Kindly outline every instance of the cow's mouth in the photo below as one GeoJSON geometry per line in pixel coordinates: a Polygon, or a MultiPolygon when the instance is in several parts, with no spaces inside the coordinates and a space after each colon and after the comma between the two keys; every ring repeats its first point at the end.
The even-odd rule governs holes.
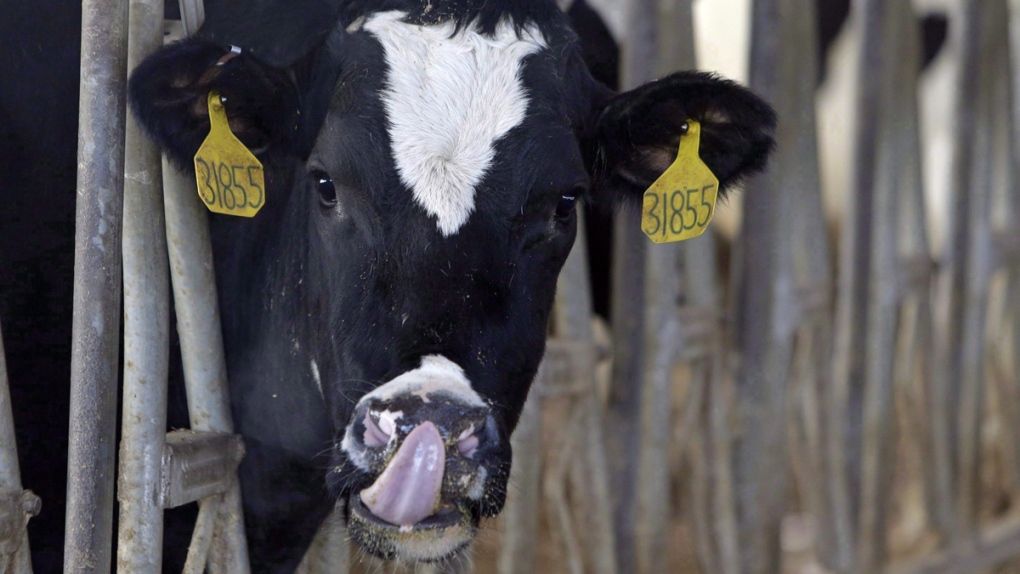
{"type": "Polygon", "coordinates": [[[477,530],[469,513],[448,505],[443,505],[433,514],[410,526],[399,526],[381,519],[368,509],[358,494],[352,494],[349,504],[348,531],[351,536],[365,551],[385,559],[399,558],[412,561],[433,562],[453,557],[470,543],[477,530]]]}
{"type": "MultiPolygon", "coordinates": [[[[477,464],[458,456],[447,459],[446,450],[459,451],[457,444],[446,445],[436,425],[425,421],[409,433],[373,483],[359,492],[350,493],[348,527],[352,537],[368,552],[386,558],[398,558],[419,561],[435,561],[449,557],[465,546],[475,534],[472,512],[465,507],[467,492],[481,471],[477,464]],[[464,467],[474,467],[474,472],[464,467]]],[[[366,438],[386,434],[386,429],[378,428],[366,417],[366,438]]]]}

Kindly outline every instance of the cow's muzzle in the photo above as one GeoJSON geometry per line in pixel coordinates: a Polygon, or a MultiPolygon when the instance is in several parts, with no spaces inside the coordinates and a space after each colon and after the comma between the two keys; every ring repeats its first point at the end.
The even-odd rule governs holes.
{"type": "Polygon", "coordinates": [[[350,534],[365,550],[380,556],[425,561],[447,558],[469,543],[476,531],[480,504],[489,487],[491,454],[502,450],[490,408],[471,388],[459,367],[442,357],[425,357],[421,368],[408,372],[381,386],[360,400],[341,444],[346,456],[373,482],[349,493],[348,526],[350,534]]]}

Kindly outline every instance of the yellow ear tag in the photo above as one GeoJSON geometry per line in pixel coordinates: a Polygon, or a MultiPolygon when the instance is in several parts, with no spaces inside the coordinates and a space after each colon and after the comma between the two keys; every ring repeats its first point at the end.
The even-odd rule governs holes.
{"type": "Polygon", "coordinates": [[[700,123],[688,120],[688,133],[682,135],[676,160],[643,194],[642,229],[654,243],[676,242],[696,237],[703,233],[714,215],[718,191],[718,180],[699,156],[700,136],[700,123]]]}
{"type": "Polygon", "coordinates": [[[194,159],[198,193],[210,211],[223,214],[246,217],[253,217],[265,203],[265,184],[262,164],[231,131],[223,104],[217,91],[211,91],[208,95],[208,106],[210,122],[210,132],[197,152],[194,159]]]}

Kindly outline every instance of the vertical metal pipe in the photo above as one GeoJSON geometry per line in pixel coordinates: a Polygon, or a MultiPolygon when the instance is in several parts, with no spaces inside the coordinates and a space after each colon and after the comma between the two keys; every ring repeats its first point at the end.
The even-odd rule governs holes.
{"type": "MultiPolygon", "coordinates": [[[[972,470],[960,468],[961,429],[971,426],[974,410],[980,406],[970,397],[962,413],[960,402],[968,386],[978,382],[963,380],[966,374],[964,362],[966,302],[972,270],[968,261],[972,244],[971,229],[974,200],[971,190],[975,180],[974,169],[975,155],[970,147],[978,132],[978,101],[981,63],[980,58],[980,32],[981,0],[969,0],[963,3],[956,28],[962,41],[962,49],[959,76],[957,80],[957,104],[954,117],[956,127],[951,162],[952,185],[948,213],[949,240],[944,253],[938,293],[939,300],[938,335],[933,399],[935,403],[934,416],[944,421],[946,428],[942,435],[936,437],[944,447],[936,450],[949,459],[941,461],[942,479],[959,496],[962,473],[972,470]]],[[[950,515],[948,523],[953,542],[964,542],[971,527],[968,508],[953,504],[942,511],[950,515]]]]}
{"type": "MultiPolygon", "coordinates": [[[[660,572],[668,569],[671,530],[669,524],[673,506],[670,457],[673,434],[673,370],[684,340],[677,301],[683,300],[692,307],[704,302],[687,296],[693,275],[713,276],[714,265],[699,270],[686,265],[681,273],[681,260],[710,258],[714,252],[712,240],[709,234],[680,244],[646,245],[645,261],[644,329],[642,335],[643,362],[641,376],[639,433],[634,501],[637,509],[634,528],[636,563],[639,572],[660,572]]],[[[658,3],[653,23],[657,27],[654,62],[656,75],[694,67],[693,17],[690,0],[673,0],[658,3]]]]}
{"type": "Polygon", "coordinates": [[[117,386],[121,300],[121,238],[127,30],[127,2],[123,0],[83,0],[82,19],[75,268],[68,467],[67,507],[65,527],[64,573],[109,573],[111,564],[117,386]]]}
{"type": "Polygon", "coordinates": [[[960,346],[952,348],[954,369],[958,369],[959,399],[957,406],[957,492],[958,532],[960,540],[973,538],[979,532],[981,482],[980,463],[984,406],[986,327],[992,275],[994,271],[991,211],[995,148],[994,135],[999,121],[994,108],[994,89],[999,71],[993,67],[998,55],[992,53],[992,26],[1002,22],[1003,17],[995,12],[997,2],[983,0],[974,7],[975,28],[971,31],[976,37],[966,39],[965,44],[974,43],[977,58],[972,65],[978,67],[975,99],[971,103],[974,116],[972,139],[956,141],[968,143],[966,151],[969,175],[954,192],[966,194],[966,206],[960,214],[954,240],[961,241],[953,249],[959,249],[956,270],[962,273],[961,291],[953,293],[960,298],[960,346]]]}
{"type": "MultiPolygon", "coordinates": [[[[797,213],[797,195],[790,175],[796,172],[801,159],[795,155],[796,123],[779,122],[776,135],[779,146],[770,170],[749,181],[744,197],[740,257],[736,259],[740,281],[735,298],[735,346],[741,360],[736,375],[740,435],[733,451],[743,573],[763,573],[780,571],[780,526],[785,507],[788,468],[786,462],[786,395],[798,318],[792,234],[787,231],[791,214],[797,213]]],[[[757,0],[753,8],[750,87],[777,106],[780,119],[801,111],[793,107],[798,89],[798,55],[786,42],[793,11],[800,8],[795,0],[757,0]]]]}
{"type": "MultiPolygon", "coordinates": [[[[648,240],[640,229],[640,211],[636,209],[621,210],[614,220],[614,234],[612,284],[613,367],[607,412],[607,451],[609,463],[618,567],[621,572],[634,572],[637,568],[636,544],[635,535],[637,451],[632,447],[640,441],[640,387],[642,379],[643,349],[633,343],[644,339],[645,256],[648,240]]],[[[630,0],[628,14],[629,35],[621,48],[623,88],[630,89],[654,78],[655,71],[658,0],[630,0]]]]}
{"type": "MultiPolygon", "coordinates": [[[[0,493],[19,493],[22,489],[13,420],[13,410],[9,392],[9,384],[6,366],[2,333],[0,328],[0,493]]],[[[0,552],[0,567],[4,566],[3,561],[9,559],[11,563],[11,574],[32,574],[29,543],[26,529],[20,533],[21,539],[13,555],[7,558],[0,552]]]]}
{"type": "Polygon", "coordinates": [[[868,305],[866,309],[866,347],[865,386],[863,395],[860,482],[860,503],[857,570],[861,572],[879,571],[886,559],[889,484],[892,480],[894,437],[894,390],[893,386],[902,295],[900,287],[902,275],[900,265],[901,241],[899,208],[907,164],[904,147],[900,144],[909,125],[909,98],[914,98],[916,83],[906,82],[912,75],[903,68],[919,68],[918,61],[907,61],[910,47],[905,44],[915,23],[913,10],[906,3],[888,3],[882,6],[880,40],[886,53],[899,54],[897,58],[883,58],[879,68],[869,72],[878,75],[880,105],[878,139],[868,143],[877,150],[874,179],[873,211],[869,215],[872,239],[870,247],[872,264],[868,289],[868,305]]]}
{"type": "Polygon", "coordinates": [[[205,571],[212,542],[215,525],[223,499],[223,495],[216,495],[199,501],[200,508],[188,552],[183,572],[185,574],[201,574],[205,571]]]}
{"type": "Polygon", "coordinates": [[[205,17],[204,4],[204,0],[179,0],[179,7],[185,36],[191,36],[201,27],[204,22],[205,17]]]}
{"type": "MultiPolygon", "coordinates": [[[[124,350],[123,419],[119,461],[118,493],[119,509],[117,570],[130,574],[159,573],[162,567],[163,529],[163,502],[161,498],[161,475],[166,434],[167,388],[169,344],[169,279],[162,195],[160,152],[130,115],[126,125],[125,178],[123,229],[124,317],[124,350]]],[[[164,0],[131,0],[129,14],[128,68],[133,69],[147,56],[162,45],[164,0]]]]}
{"type": "Polygon", "coordinates": [[[827,448],[829,434],[822,406],[830,387],[828,374],[831,357],[832,328],[830,314],[832,279],[828,234],[822,203],[815,99],[817,84],[817,6],[809,1],[785,16],[789,32],[784,34],[784,52],[790,53],[798,70],[789,91],[790,108],[780,120],[793,126],[794,140],[783,145],[793,149],[801,164],[788,176],[797,212],[791,216],[790,232],[794,238],[794,268],[802,313],[796,352],[797,376],[791,379],[791,405],[798,408],[799,416],[793,418],[803,440],[805,480],[799,481],[804,491],[806,510],[816,517],[818,528],[816,551],[824,564],[829,565],[834,551],[834,520],[826,490],[832,470],[828,465],[827,448]]]}
{"type": "MultiPolygon", "coordinates": [[[[180,334],[182,356],[191,427],[195,431],[233,432],[225,363],[210,239],[205,209],[200,202],[192,180],[168,165],[164,158],[163,175],[167,236],[178,330],[180,334]]],[[[221,521],[210,559],[217,572],[244,573],[250,571],[239,487],[236,483],[225,494],[220,513],[221,521]]]]}
{"type": "MultiPolygon", "coordinates": [[[[179,171],[163,159],[163,180],[167,241],[178,331],[180,335],[181,350],[191,429],[198,431],[233,432],[233,427],[210,237],[206,211],[198,198],[194,180],[179,171]]],[[[216,526],[208,556],[208,569],[211,574],[247,574],[250,569],[240,488],[236,479],[224,494],[218,507],[216,526]]],[[[186,33],[192,33],[204,20],[204,4],[202,0],[180,0],[181,12],[191,14],[186,33]]]]}
{"type": "MultiPolygon", "coordinates": [[[[574,472],[571,476],[584,475],[584,481],[573,485],[584,501],[586,526],[583,538],[589,552],[592,571],[598,574],[614,574],[617,570],[616,550],[613,537],[612,509],[603,412],[598,390],[594,364],[589,364],[581,375],[590,390],[575,407],[584,411],[581,422],[581,453],[577,458],[580,472],[574,472]]],[[[554,310],[557,337],[594,348],[594,339],[592,328],[592,307],[584,212],[579,211],[575,244],[561,272],[557,286],[557,303],[554,310]]]]}
{"type": "Polygon", "coordinates": [[[828,404],[832,447],[832,506],[836,522],[836,564],[842,571],[853,567],[859,509],[859,471],[861,458],[863,403],[867,333],[863,310],[867,309],[872,265],[871,256],[874,183],[879,106],[878,70],[882,59],[880,42],[882,0],[855,0],[853,5],[857,28],[860,32],[860,49],[857,55],[856,97],[853,103],[856,131],[854,138],[850,189],[855,190],[854,200],[848,203],[840,248],[833,368],[833,385],[828,404]]]}
{"type": "Polygon", "coordinates": [[[540,510],[542,462],[542,402],[541,391],[544,368],[540,366],[536,379],[532,386],[517,428],[512,437],[514,460],[509,483],[514,486],[508,490],[506,507],[501,516],[504,527],[504,535],[497,562],[499,574],[527,574],[535,571],[538,540],[538,519],[540,510]]]}

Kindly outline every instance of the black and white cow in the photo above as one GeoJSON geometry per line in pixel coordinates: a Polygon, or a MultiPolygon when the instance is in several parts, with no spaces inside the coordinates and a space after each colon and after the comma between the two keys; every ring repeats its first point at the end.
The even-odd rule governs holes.
{"type": "Polygon", "coordinates": [[[368,553],[428,562],[453,555],[472,539],[481,517],[497,514],[503,506],[511,461],[510,438],[543,353],[556,278],[574,240],[576,201],[610,202],[639,196],[673,160],[688,119],[702,122],[701,155],[725,188],[764,165],[773,143],[774,114],[767,104],[736,84],[702,73],[680,72],[622,95],[592,80],[569,22],[552,0],[388,0],[334,4],[305,2],[213,14],[197,37],[170,45],[146,60],[130,78],[130,102],[135,115],[173,161],[187,167],[208,131],[207,93],[219,90],[234,133],[267,164],[266,207],[252,220],[214,215],[211,221],[235,422],[248,447],[241,474],[252,560],[258,570],[292,570],[322,518],[341,500],[350,534],[368,553]]]}

